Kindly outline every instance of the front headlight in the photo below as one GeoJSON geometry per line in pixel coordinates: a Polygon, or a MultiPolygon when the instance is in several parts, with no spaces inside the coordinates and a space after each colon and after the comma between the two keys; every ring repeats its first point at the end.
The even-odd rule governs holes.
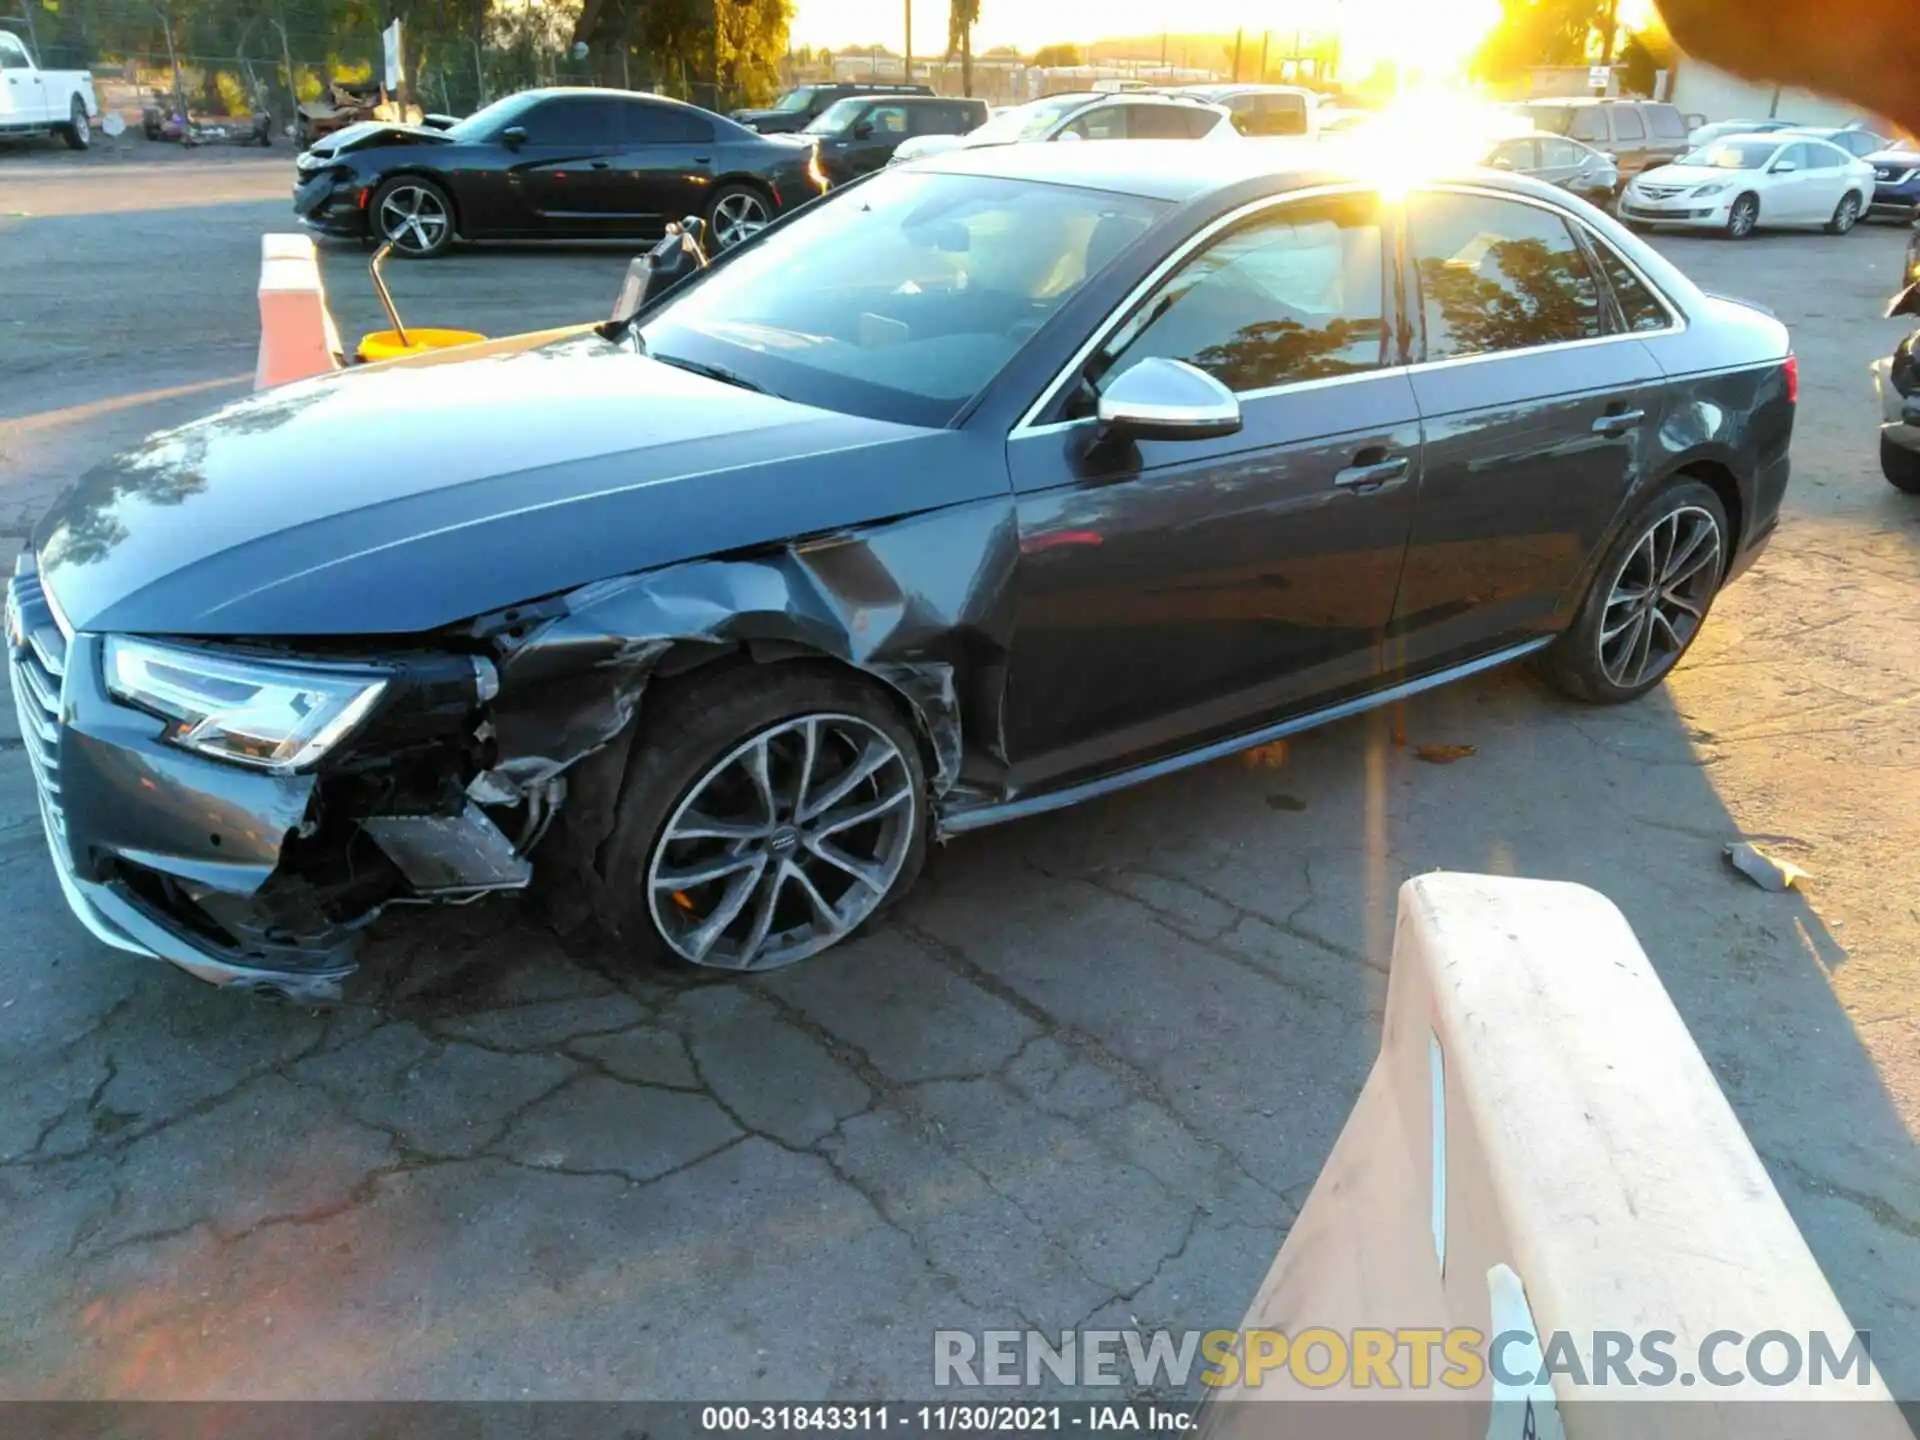
{"type": "Polygon", "coordinates": [[[322,757],[364,719],[386,689],[387,679],[379,673],[346,667],[287,665],[217,656],[207,652],[110,636],[105,645],[104,668],[108,689],[115,697],[172,721],[166,738],[186,749],[247,766],[285,772],[304,770],[322,757]]]}
{"type": "Polygon", "coordinates": [[[1712,196],[1723,192],[1729,187],[1726,183],[1716,182],[1697,187],[1692,193],[1695,198],[1702,198],[1712,196]]]}

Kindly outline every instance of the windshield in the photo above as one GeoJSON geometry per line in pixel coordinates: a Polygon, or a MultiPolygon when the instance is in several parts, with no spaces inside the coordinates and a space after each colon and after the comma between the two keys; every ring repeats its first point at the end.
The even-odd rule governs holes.
{"type": "Polygon", "coordinates": [[[1690,166],[1731,170],[1753,170],[1762,168],[1781,147],[1774,141],[1734,141],[1715,143],[1698,149],[1686,155],[1677,163],[1690,166]]]}
{"type": "Polygon", "coordinates": [[[792,113],[802,111],[808,107],[815,93],[813,87],[801,87],[790,91],[780,97],[772,108],[778,113],[792,113]]]}
{"type": "Polygon", "coordinates": [[[526,112],[541,97],[535,92],[522,92],[491,103],[450,127],[445,133],[457,141],[467,142],[493,138],[526,112]]]}
{"type": "Polygon", "coordinates": [[[1035,138],[1068,113],[1088,102],[1085,94],[1049,98],[1002,110],[968,135],[968,144],[1005,144],[1035,138]]]}
{"type": "Polygon", "coordinates": [[[811,208],[706,275],[642,326],[642,340],[655,358],[726,370],[751,385],[806,404],[898,423],[944,426],[997,375],[1034,331],[1168,207],[1162,202],[1080,188],[986,177],[900,170],[883,172],[854,191],[811,208]]]}
{"type": "Polygon", "coordinates": [[[849,128],[863,111],[869,102],[859,98],[844,98],[831,105],[805,127],[803,133],[816,134],[837,134],[849,128]]]}

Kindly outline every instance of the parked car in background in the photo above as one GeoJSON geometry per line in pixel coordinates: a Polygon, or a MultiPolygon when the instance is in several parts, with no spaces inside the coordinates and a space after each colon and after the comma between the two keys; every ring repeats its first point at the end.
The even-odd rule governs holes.
{"type": "Polygon", "coordinates": [[[1612,156],[1556,134],[1511,137],[1495,145],[1484,162],[1492,168],[1528,175],[1602,205],[1612,202],[1620,183],[1618,168],[1612,156]]]}
{"type": "Polygon", "coordinates": [[[1212,84],[1183,86],[1168,92],[1187,96],[1226,108],[1231,115],[1236,129],[1245,136],[1310,136],[1318,133],[1317,115],[1318,93],[1302,87],[1262,84],[1212,84]]]}
{"type": "Polygon", "coordinates": [[[1833,127],[1794,126],[1786,130],[1772,133],[1809,136],[1825,140],[1858,159],[1865,159],[1888,147],[1888,138],[1859,126],[1833,127]]]}
{"type": "Polygon", "coordinates": [[[840,184],[887,165],[902,142],[917,136],[960,136],[978,128],[989,116],[985,100],[931,96],[891,95],[842,98],[805,127],[803,134],[818,140],[821,167],[833,184],[840,184]]]}
{"type": "Polygon", "coordinates": [[[1523,102],[1518,108],[1539,129],[1579,141],[1613,155],[1623,178],[1672,161],[1688,151],[1688,128],[1679,108],[1665,103],[1620,99],[1558,99],[1523,102]]]}
{"type": "Polygon", "coordinates": [[[1725,137],[1683,157],[1678,163],[1651,170],[1627,182],[1618,211],[1629,223],[1719,229],[1733,238],[1744,238],[1760,227],[1823,227],[1835,235],[1850,231],[1871,205],[1875,183],[1873,167],[1824,140],[1782,132],[1770,135],[1725,137]]]}
{"type": "Polygon", "coordinates": [[[1757,309],[1707,295],[1623,228],[1544,184],[1476,171],[1379,186],[1317,156],[1246,144],[1047,145],[970,149],[887,171],[765,233],[623,322],[272,388],[93,468],[39,521],[8,590],[6,651],[49,848],[67,903],[100,939],[221,984],[317,1000],[337,993],[369,921],[393,902],[460,902],[533,884],[603,936],[610,961],[749,973],[792,964],[859,932],[913,885],[932,840],[1068,806],[1528,656],[1582,701],[1625,703],[1661,684],[1773,531],[1787,481],[1797,376],[1785,326],[1757,309]]]}
{"type": "Polygon", "coordinates": [[[1873,218],[1893,219],[1910,224],[1920,217],[1920,148],[1909,140],[1898,145],[1867,156],[1865,161],[1874,168],[1875,188],[1868,214],[1873,218]]]}
{"type": "Polygon", "coordinates": [[[1238,139],[1229,110],[1190,97],[1135,92],[1113,93],[1079,92],[1056,95],[995,111],[984,124],[962,136],[931,136],[911,138],[896,148],[894,159],[899,162],[949,150],[1034,142],[1128,139],[1238,139]]]}
{"type": "Polygon", "coordinates": [[[90,74],[83,70],[42,70],[19,37],[0,29],[0,139],[19,139],[58,135],[70,149],[85,150],[91,145],[94,121],[100,113],[90,74]]]}
{"type": "Polygon", "coordinates": [[[390,241],[404,257],[438,256],[457,240],[657,237],[668,223],[692,214],[706,218],[712,248],[723,249],[757,233],[781,213],[819,195],[827,186],[811,138],[762,135],[703,109],[671,99],[619,90],[562,88],[527,91],[498,101],[444,131],[371,122],[351,127],[315,144],[297,160],[293,207],[305,227],[328,237],[390,241]]]}
{"type": "Polygon", "coordinates": [[[1714,122],[1698,126],[1688,133],[1687,142],[1690,149],[1698,149],[1717,139],[1730,135],[1756,135],[1796,128],[1796,121],[1771,118],[1760,120],[1730,120],[1714,122]]]}
{"type": "Polygon", "coordinates": [[[788,91],[770,108],[742,108],[730,112],[729,119],[762,133],[797,133],[839,101],[851,97],[894,95],[932,96],[933,90],[925,84],[832,82],[802,85],[788,91]]]}
{"type": "MultiPolygon", "coordinates": [[[[1883,477],[1896,488],[1908,494],[1920,495],[1920,372],[1916,368],[1916,341],[1920,341],[1920,330],[1904,336],[1890,358],[1877,361],[1872,368],[1876,394],[1883,412],[1879,438],[1879,456],[1883,477]]],[[[1900,289],[1887,308],[1887,318],[1920,316],[1920,232],[1909,239],[1900,289]]]]}

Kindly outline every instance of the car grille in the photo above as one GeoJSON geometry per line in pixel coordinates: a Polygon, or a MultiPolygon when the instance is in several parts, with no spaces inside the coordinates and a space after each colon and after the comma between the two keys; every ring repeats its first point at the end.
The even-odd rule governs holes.
{"type": "Polygon", "coordinates": [[[1690,187],[1683,185],[1669,185],[1647,184],[1643,182],[1639,187],[1639,193],[1645,198],[1657,200],[1669,199],[1684,193],[1690,187]]]}
{"type": "Polygon", "coordinates": [[[1877,180],[1894,184],[1904,184],[1911,179],[1915,171],[1911,168],[1904,169],[1891,166],[1875,166],[1875,173],[1877,180]]]}
{"type": "Polygon", "coordinates": [[[14,575],[6,599],[10,678],[25,751],[40,794],[45,823],[52,837],[65,841],[66,829],[58,770],[61,703],[68,641],[36,575],[24,573],[14,575]]]}

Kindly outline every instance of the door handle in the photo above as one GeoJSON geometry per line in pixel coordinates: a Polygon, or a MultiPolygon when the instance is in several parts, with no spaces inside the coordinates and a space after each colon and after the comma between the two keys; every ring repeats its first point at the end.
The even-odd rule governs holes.
{"type": "Polygon", "coordinates": [[[706,164],[710,163],[710,155],[695,155],[691,157],[694,164],[706,164]]]}
{"type": "Polygon", "coordinates": [[[1594,421],[1591,427],[1593,433],[1604,436],[1617,437],[1641,425],[1646,420],[1646,412],[1641,409],[1630,409],[1606,414],[1594,421]]]}
{"type": "Polygon", "coordinates": [[[1371,463],[1352,466],[1335,472],[1334,486],[1362,493],[1371,492],[1404,478],[1409,471],[1410,463],[1407,457],[1402,456],[1371,463]]]}
{"type": "Polygon", "coordinates": [[[605,170],[609,168],[609,162],[604,160],[594,160],[589,163],[592,170],[605,170]]]}

